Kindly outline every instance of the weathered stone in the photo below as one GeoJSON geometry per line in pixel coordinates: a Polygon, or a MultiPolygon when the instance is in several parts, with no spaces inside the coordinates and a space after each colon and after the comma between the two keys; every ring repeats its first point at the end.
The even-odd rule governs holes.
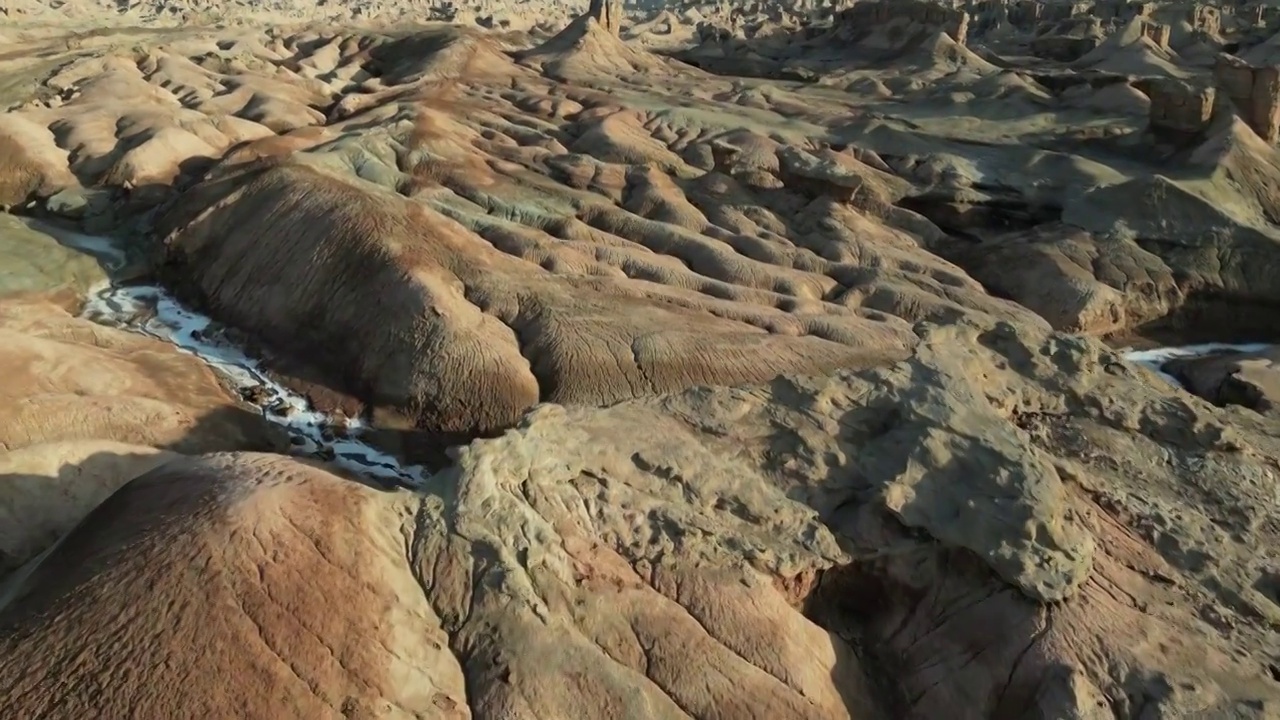
{"type": "Polygon", "coordinates": [[[1158,140],[1180,144],[1200,136],[1207,128],[1212,118],[1216,93],[1213,87],[1199,86],[1170,78],[1144,80],[1139,86],[1150,98],[1149,128],[1158,140]]]}
{"type": "Polygon", "coordinates": [[[622,5],[621,0],[591,0],[588,13],[600,26],[614,36],[619,34],[623,17],[622,5]]]}
{"type": "Polygon", "coordinates": [[[948,35],[959,44],[964,45],[967,40],[969,20],[968,13],[941,6],[925,0],[908,0],[904,2],[892,2],[888,0],[873,0],[868,2],[861,2],[838,14],[835,21],[837,25],[858,28],[870,27],[899,19],[937,28],[948,35]]]}
{"type": "Polygon", "coordinates": [[[1157,46],[1164,49],[1168,49],[1171,33],[1171,27],[1165,24],[1150,22],[1142,22],[1142,34],[1157,46]]]}
{"type": "Polygon", "coordinates": [[[1223,53],[1218,56],[1214,69],[1215,80],[1239,114],[1253,131],[1266,142],[1274,145],[1280,138],[1280,69],[1274,66],[1264,67],[1253,67],[1243,60],[1230,54],[1223,53]]]}

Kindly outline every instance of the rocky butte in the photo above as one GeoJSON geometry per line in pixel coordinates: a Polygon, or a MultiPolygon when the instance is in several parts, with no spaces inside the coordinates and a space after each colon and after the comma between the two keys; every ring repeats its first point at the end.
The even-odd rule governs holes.
{"type": "Polygon", "coordinates": [[[199,718],[869,720],[1258,719],[1280,717],[1280,271],[1280,155],[1276,149],[1279,24],[1257,5],[1111,2],[620,4],[278,0],[272,4],[7,0],[0,8],[0,642],[0,704],[9,718],[199,718]]]}

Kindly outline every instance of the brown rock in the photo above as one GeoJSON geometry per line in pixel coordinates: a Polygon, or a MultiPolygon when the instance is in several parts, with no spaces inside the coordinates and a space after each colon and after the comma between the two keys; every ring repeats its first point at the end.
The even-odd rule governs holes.
{"type": "MultiPolygon", "coordinates": [[[[456,19],[486,15],[495,32],[435,26],[404,32],[262,30],[242,6],[203,10],[253,26],[132,31],[125,46],[109,27],[157,11],[197,27],[215,15],[141,2],[90,33],[48,39],[24,25],[17,50],[0,52],[1,136],[22,138],[12,188],[37,197],[128,189],[134,226],[151,227],[165,282],[298,372],[316,397],[363,411],[396,449],[419,442],[414,426],[465,434],[444,468],[412,491],[375,489],[337,470],[276,455],[205,453],[266,444],[257,413],[242,414],[195,360],[152,341],[90,325],[52,302],[0,302],[0,552],[0,700],[13,717],[293,717],[1017,719],[1276,716],[1280,599],[1276,482],[1280,429],[1269,415],[1209,404],[1146,373],[1092,340],[1049,332],[1235,332],[1225,319],[1188,319],[1206,306],[1274,334],[1280,154],[1239,119],[1204,114],[1217,100],[1267,105],[1272,80],[1261,57],[1205,94],[1193,62],[1163,49],[1150,3],[1023,3],[1007,14],[1060,23],[1037,36],[1098,40],[1085,78],[1024,57],[1026,33],[1005,26],[966,51],[967,12],[925,3],[855,3],[826,28],[809,20],[810,3],[685,8],[658,33],[621,39],[617,6],[599,3],[567,26],[549,12],[525,35],[516,12],[459,7],[456,19]],[[1152,126],[1196,135],[1178,154],[1158,158],[1130,135],[1143,103],[1077,103],[1105,83],[1132,100],[1129,77],[1186,74],[1191,90],[1152,83],[1152,126]],[[666,55],[692,37],[700,14],[726,41],[696,51],[723,62],[692,67],[666,55]]],[[[359,14],[387,26],[407,10],[388,1],[318,7],[285,0],[251,12],[359,14]]],[[[39,285],[62,286],[63,258],[31,244],[39,285]]],[[[1249,362],[1230,372],[1260,389],[1271,367],[1249,362]]],[[[92,3],[68,1],[79,22],[106,18],[92,3]]]]}
{"type": "Polygon", "coordinates": [[[1149,111],[1149,129],[1158,140],[1183,145],[1202,138],[1209,127],[1215,106],[1216,93],[1213,87],[1200,86],[1170,78],[1158,78],[1142,82],[1139,87],[1151,100],[1149,111]]]}
{"type": "MultiPolygon", "coordinates": [[[[179,229],[168,242],[178,280],[219,317],[301,357],[311,358],[368,403],[399,408],[416,418],[421,428],[449,432],[490,432],[508,426],[538,400],[595,404],[681,389],[694,384],[762,381],[785,367],[812,372],[824,367],[868,365],[903,356],[913,340],[903,322],[873,320],[840,309],[815,306],[818,315],[794,317],[771,308],[775,282],[791,283],[802,296],[819,297],[830,280],[750,260],[677,229],[613,209],[600,209],[590,221],[564,227],[585,242],[610,230],[647,233],[652,246],[689,254],[709,275],[741,280],[738,290],[720,281],[721,301],[680,288],[690,274],[686,267],[651,261],[622,249],[602,262],[571,254],[564,259],[613,270],[588,277],[529,271],[527,263],[493,249],[464,226],[416,203],[365,193],[350,184],[303,166],[288,166],[218,180],[192,195],[171,220],[179,229]],[[617,267],[672,284],[630,281],[617,267]],[[722,320],[701,308],[723,307],[741,320],[722,320]],[[286,285],[268,281],[281,272],[301,279],[286,285]],[[632,311],[613,316],[608,309],[625,299],[632,311]],[[770,332],[759,329],[777,321],[796,328],[770,332]],[[330,248],[321,254],[300,251],[319,243],[330,248]],[[369,323],[368,307],[381,307],[377,323],[369,323]],[[803,330],[807,322],[827,328],[820,333],[803,330]],[[316,237],[314,228],[326,228],[327,236],[316,237]]],[[[655,210],[668,207],[665,196],[654,192],[655,210]]]]}
{"type": "Polygon", "coordinates": [[[287,440],[255,413],[236,407],[207,366],[159,341],[94,324],[70,315],[64,308],[43,297],[10,297],[0,300],[0,401],[7,410],[0,414],[0,576],[42,551],[123,483],[174,455],[155,448],[191,453],[240,448],[287,448],[287,440]]]}
{"type": "Polygon", "coordinates": [[[969,15],[963,11],[955,10],[927,0],[909,0],[905,2],[891,2],[887,0],[873,0],[854,4],[851,8],[838,12],[833,22],[837,28],[845,27],[855,32],[866,32],[892,20],[903,20],[930,28],[936,28],[947,34],[954,41],[963,47],[967,42],[969,15]]]}

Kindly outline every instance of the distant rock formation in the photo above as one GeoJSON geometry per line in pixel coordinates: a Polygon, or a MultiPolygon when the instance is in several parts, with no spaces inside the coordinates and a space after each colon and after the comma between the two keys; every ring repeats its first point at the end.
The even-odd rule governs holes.
{"type": "Polygon", "coordinates": [[[623,15],[622,4],[619,0],[591,0],[587,15],[593,19],[604,29],[614,36],[619,36],[623,15]]]}
{"type": "Polygon", "coordinates": [[[1141,30],[1143,36],[1150,40],[1153,44],[1162,49],[1168,50],[1171,37],[1171,27],[1166,24],[1144,21],[1142,21],[1141,30]]]}
{"type": "Polygon", "coordinates": [[[1150,99],[1149,128],[1157,140],[1181,144],[1199,137],[1206,131],[1212,119],[1216,94],[1214,87],[1199,86],[1171,78],[1149,79],[1141,88],[1150,99]]]}
{"type": "Polygon", "coordinates": [[[1280,139],[1280,66],[1255,67],[1235,56],[1224,53],[1219,55],[1214,68],[1214,77],[1220,90],[1229,98],[1237,111],[1249,126],[1267,143],[1274,144],[1280,139]]]}
{"type": "Polygon", "coordinates": [[[1188,21],[1193,30],[1199,31],[1208,34],[1215,35],[1221,31],[1221,9],[1211,6],[1197,4],[1188,12],[1188,21]]]}
{"type": "Polygon", "coordinates": [[[873,28],[895,20],[905,19],[911,22],[927,26],[935,26],[961,45],[965,44],[968,32],[969,15],[964,12],[921,0],[913,0],[909,2],[890,2],[886,0],[872,2],[862,2],[836,15],[835,25],[853,28],[873,28]]]}

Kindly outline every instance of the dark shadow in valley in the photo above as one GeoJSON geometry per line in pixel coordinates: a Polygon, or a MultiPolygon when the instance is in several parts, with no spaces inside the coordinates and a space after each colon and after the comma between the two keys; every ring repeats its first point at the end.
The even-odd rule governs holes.
{"type": "Polygon", "coordinates": [[[1127,330],[1122,338],[1107,338],[1111,340],[1123,340],[1135,337],[1160,345],[1172,347],[1207,343],[1246,344],[1255,343],[1280,344],[1280,302],[1259,298],[1237,297],[1225,292],[1191,292],[1179,305],[1166,315],[1127,330]]]}

